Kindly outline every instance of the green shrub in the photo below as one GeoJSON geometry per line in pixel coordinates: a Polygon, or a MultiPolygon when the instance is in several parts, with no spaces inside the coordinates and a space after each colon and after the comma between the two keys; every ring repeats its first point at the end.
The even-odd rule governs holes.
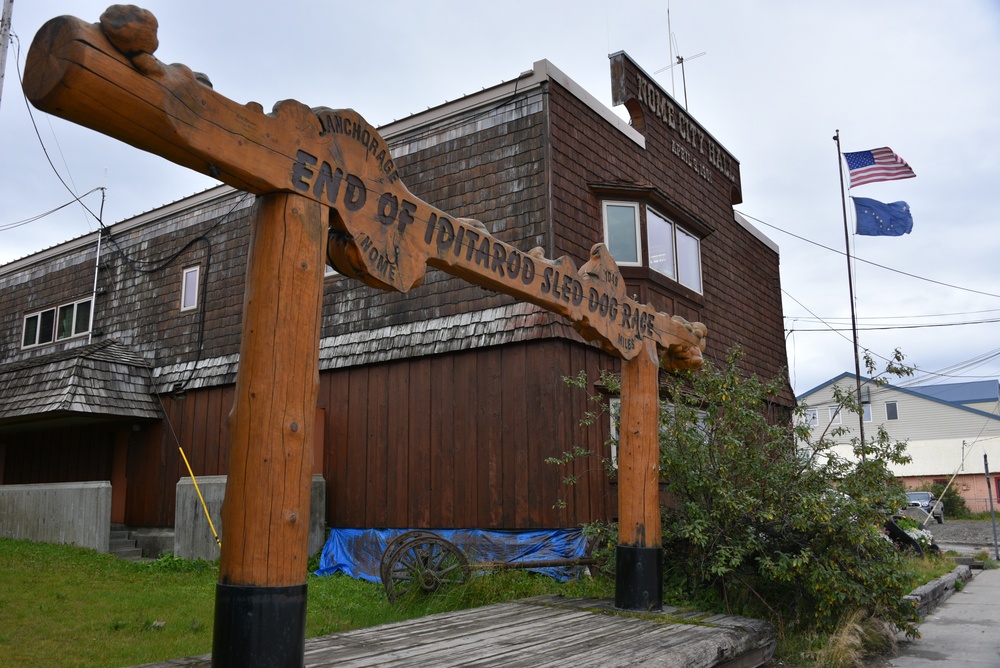
{"type": "MultiPolygon", "coordinates": [[[[847,610],[861,610],[910,632],[916,617],[901,597],[907,593],[901,556],[883,533],[884,509],[902,505],[903,491],[886,465],[906,462],[905,444],[891,442],[883,430],[863,444],[854,441],[855,459],[842,458],[825,437],[811,442],[806,429],[793,429],[791,415],[782,415],[770,400],[786,387],[782,379],[765,381],[739,370],[740,351],[732,351],[724,368],[717,369],[708,364],[698,372],[672,377],[667,388],[667,405],[661,419],[661,474],[676,502],[663,512],[666,590],[684,591],[693,596],[710,587],[727,606],[769,618],[781,628],[807,628],[831,632],[847,610]]],[[[837,397],[848,405],[853,397],[837,397]]]]}
{"type": "MultiPolygon", "coordinates": [[[[905,496],[888,465],[909,462],[903,442],[892,442],[883,429],[861,442],[853,439],[853,458],[840,455],[826,433],[813,440],[801,421],[770,399],[788,389],[784,379],[763,380],[738,368],[742,352],[732,350],[723,369],[707,363],[702,369],[668,376],[660,423],[661,475],[674,501],[662,511],[664,555],[664,592],[671,601],[714,607],[730,612],[770,619],[780,631],[825,635],[835,631],[849,612],[914,634],[915,611],[903,601],[909,582],[903,559],[883,531],[887,509],[903,507],[905,496]]],[[[858,413],[863,409],[852,392],[836,390],[836,399],[846,410],[858,413]]],[[[899,352],[888,371],[907,374],[899,352]]],[[[613,378],[601,377],[609,392],[618,391],[613,378]]],[[[566,383],[585,388],[586,380],[580,376],[566,383]]],[[[608,533],[609,527],[596,525],[588,530],[608,533]]]]}

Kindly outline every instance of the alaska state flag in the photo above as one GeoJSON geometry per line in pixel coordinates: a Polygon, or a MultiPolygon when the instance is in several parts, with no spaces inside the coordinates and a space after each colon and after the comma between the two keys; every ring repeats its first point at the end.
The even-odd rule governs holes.
{"type": "Polygon", "coordinates": [[[905,202],[899,201],[886,204],[872,199],[856,197],[852,197],[856,211],[856,231],[858,235],[879,236],[900,236],[911,232],[913,223],[909,205],[905,202]]]}

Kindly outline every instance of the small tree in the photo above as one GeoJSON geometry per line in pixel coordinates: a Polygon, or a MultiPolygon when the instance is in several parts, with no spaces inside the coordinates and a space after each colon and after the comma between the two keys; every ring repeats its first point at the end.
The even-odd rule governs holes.
{"type": "MultiPolygon", "coordinates": [[[[903,505],[904,494],[888,465],[908,462],[904,443],[891,441],[883,429],[863,443],[853,439],[854,458],[840,456],[826,433],[813,440],[803,421],[770,400],[786,386],[782,379],[766,381],[739,370],[740,350],[731,351],[722,369],[707,363],[701,370],[668,376],[660,424],[661,474],[673,501],[662,510],[665,584],[667,595],[696,601],[715,596],[730,611],[769,618],[779,627],[832,631],[845,613],[859,611],[912,633],[916,613],[902,598],[908,591],[902,558],[883,532],[887,512],[903,505]]],[[[863,410],[855,394],[844,390],[837,398],[847,412],[863,410]]],[[[888,370],[906,373],[899,352],[888,370]]],[[[602,379],[613,393],[615,383],[602,379]]]]}
{"type": "MultiPolygon", "coordinates": [[[[899,507],[904,494],[886,464],[907,462],[904,443],[892,443],[883,429],[867,443],[854,442],[855,460],[839,456],[827,438],[810,441],[807,428],[797,428],[768,401],[784,387],[781,380],[766,381],[739,371],[740,351],[733,350],[724,368],[716,369],[708,364],[699,372],[672,377],[667,388],[668,408],[661,413],[661,473],[675,500],[663,513],[666,585],[692,596],[709,586],[732,608],[755,610],[780,624],[832,631],[846,610],[861,609],[912,632],[913,609],[901,598],[907,593],[901,558],[883,532],[886,510],[899,507]]],[[[842,396],[845,409],[859,411],[861,406],[842,396]]]]}

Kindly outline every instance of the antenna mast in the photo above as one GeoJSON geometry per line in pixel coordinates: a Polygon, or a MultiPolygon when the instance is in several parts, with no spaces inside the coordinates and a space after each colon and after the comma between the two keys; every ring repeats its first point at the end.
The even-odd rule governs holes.
{"type": "Polygon", "coordinates": [[[6,60],[11,28],[13,0],[4,0],[3,4],[2,17],[0,17],[0,99],[2,99],[2,91],[6,64],[6,60]]]}
{"type": "Polygon", "coordinates": [[[659,69],[654,72],[654,75],[668,69],[671,69],[671,96],[676,99],[675,81],[674,76],[673,69],[676,65],[680,65],[682,74],[682,81],[684,96],[684,108],[688,111],[688,101],[686,87],[686,76],[684,68],[684,62],[707,54],[704,51],[687,58],[682,57],[679,53],[679,49],[676,43],[676,37],[673,32],[671,26],[669,2],[668,1],[667,12],[669,53],[671,64],[659,69]]]}

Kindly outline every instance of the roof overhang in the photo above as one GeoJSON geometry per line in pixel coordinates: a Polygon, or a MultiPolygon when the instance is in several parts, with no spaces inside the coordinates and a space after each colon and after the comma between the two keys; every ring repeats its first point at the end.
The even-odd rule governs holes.
{"type": "Polygon", "coordinates": [[[162,418],[159,400],[151,391],[149,365],[144,359],[116,340],[110,339],[102,342],[61,350],[53,353],[28,358],[0,366],[0,428],[29,428],[33,426],[68,426],[99,421],[132,421],[162,418]]]}

